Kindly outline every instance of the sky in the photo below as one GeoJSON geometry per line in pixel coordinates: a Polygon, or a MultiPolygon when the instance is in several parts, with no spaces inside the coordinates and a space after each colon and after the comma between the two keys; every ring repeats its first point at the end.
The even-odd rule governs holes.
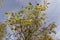
{"type": "MultiPolygon", "coordinates": [[[[4,20],[5,15],[4,14],[5,11],[16,11],[20,10],[22,6],[24,6],[28,5],[28,2],[33,2],[31,3],[36,4],[36,1],[38,2],[37,3],[41,3],[42,1],[41,0],[4,0],[2,4],[2,8],[0,8],[0,22],[3,22],[4,20]]],[[[50,3],[47,10],[46,9],[46,13],[48,17],[48,19],[56,22],[57,26],[56,30],[57,34],[56,33],[55,37],[60,38],[60,0],[48,0],[50,3]]]]}

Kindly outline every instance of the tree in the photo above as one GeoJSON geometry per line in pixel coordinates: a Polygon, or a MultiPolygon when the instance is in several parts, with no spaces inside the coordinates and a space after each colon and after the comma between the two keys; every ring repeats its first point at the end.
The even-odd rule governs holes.
{"type": "Polygon", "coordinates": [[[12,12],[11,13],[9,12],[5,12],[6,15],[10,15],[10,18],[8,19],[6,19],[5,23],[6,21],[7,25],[10,25],[11,30],[14,31],[15,31],[16,35],[15,33],[15,38],[17,35],[17,40],[54,40],[50,35],[51,33],[55,33],[56,34],[56,32],[54,30],[54,29],[56,26],[55,22],[50,23],[47,27],[46,24],[48,22],[44,21],[46,20],[46,14],[44,12],[47,8],[47,4],[50,4],[45,1],[47,0],[44,0],[44,5],[40,5],[37,3],[34,7],[32,3],[28,3],[30,4],[24,8],[21,8],[23,9],[18,12],[14,12],[16,13],[12,12]]]}

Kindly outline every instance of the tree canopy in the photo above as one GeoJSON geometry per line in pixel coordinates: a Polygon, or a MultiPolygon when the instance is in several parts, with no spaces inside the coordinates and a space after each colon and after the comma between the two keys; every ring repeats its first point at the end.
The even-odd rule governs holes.
{"type": "MultiPolygon", "coordinates": [[[[6,21],[6,25],[9,25],[12,31],[15,31],[16,35],[15,33],[15,37],[17,37],[17,40],[54,40],[52,36],[50,34],[54,33],[55,35],[56,33],[54,30],[54,29],[56,26],[55,22],[52,22],[47,25],[49,26],[46,26],[47,22],[45,21],[46,19],[46,15],[47,17],[46,13],[43,12],[46,10],[49,3],[45,0],[44,1],[44,5],[40,5],[38,2],[34,7],[33,4],[31,2],[28,4],[30,5],[28,5],[20,10],[21,11],[15,12],[5,12],[5,14],[10,16],[10,18],[6,18],[5,23],[6,21]]],[[[5,26],[4,24],[1,28],[5,26]]]]}

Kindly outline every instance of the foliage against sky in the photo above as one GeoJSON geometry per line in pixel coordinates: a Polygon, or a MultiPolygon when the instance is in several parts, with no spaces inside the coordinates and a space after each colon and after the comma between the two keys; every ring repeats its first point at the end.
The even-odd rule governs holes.
{"type": "MultiPolygon", "coordinates": [[[[53,8],[52,9],[53,10],[53,8]]],[[[57,11],[55,10],[55,11],[57,11]]],[[[53,7],[53,6],[52,6],[53,7]]],[[[50,12],[50,11],[49,12],[50,12]]],[[[55,12],[54,12],[55,13],[55,12]]],[[[50,13],[51,14],[51,13],[50,13]]],[[[57,13],[58,14],[58,13],[57,13]]],[[[53,19],[52,19],[53,20],[53,19]]]]}
{"type": "Polygon", "coordinates": [[[56,32],[54,31],[54,28],[57,26],[55,24],[54,22],[51,23],[46,27],[46,22],[45,22],[45,19],[46,19],[46,14],[44,12],[47,9],[47,4],[50,4],[46,2],[46,0],[44,0],[44,5],[41,5],[38,3],[34,7],[32,3],[29,3],[29,5],[24,8],[22,8],[22,10],[19,11],[19,12],[16,12],[16,13],[15,12],[12,12],[10,13],[10,12],[5,12],[6,15],[10,15],[10,18],[9,19],[6,19],[6,23],[7,23],[7,25],[10,25],[11,30],[17,31],[18,34],[15,35],[18,35],[19,34],[19,37],[17,37],[17,40],[22,40],[23,39],[23,40],[53,40],[53,38],[48,34],[55,33],[56,34],[56,32]],[[24,35],[22,36],[22,34],[24,35]],[[33,34],[33,35],[32,35],[33,34]],[[24,36],[24,37],[23,37],[24,36]]]}

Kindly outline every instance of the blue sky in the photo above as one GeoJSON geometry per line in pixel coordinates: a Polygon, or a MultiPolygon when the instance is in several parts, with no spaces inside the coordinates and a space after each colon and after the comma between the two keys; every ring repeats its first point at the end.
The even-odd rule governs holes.
{"type": "MultiPolygon", "coordinates": [[[[36,4],[36,0],[4,0],[2,6],[4,7],[0,8],[0,22],[3,22],[5,15],[3,13],[6,11],[17,11],[21,9],[21,6],[24,6],[28,4],[28,2],[33,2],[31,3],[36,4]]],[[[56,37],[60,37],[60,0],[47,0],[51,3],[50,4],[47,10],[46,11],[47,15],[49,20],[55,21],[57,25],[58,26],[56,30],[57,32],[56,37]]],[[[42,2],[40,1],[42,0],[37,0],[38,3],[42,2]]]]}

